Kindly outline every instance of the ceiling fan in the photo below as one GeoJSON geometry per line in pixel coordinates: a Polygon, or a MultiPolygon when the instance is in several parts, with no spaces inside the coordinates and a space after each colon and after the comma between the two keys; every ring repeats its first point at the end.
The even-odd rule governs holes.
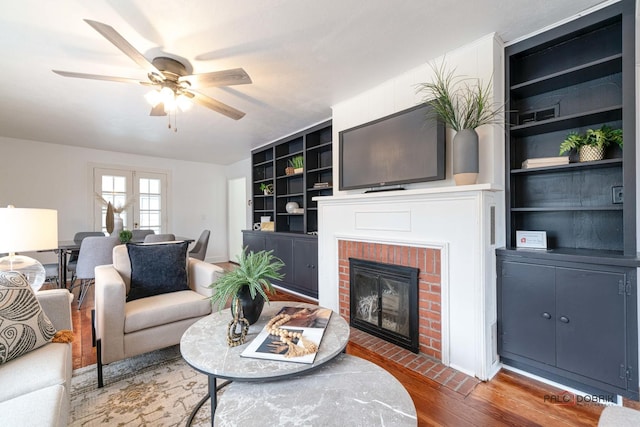
{"type": "Polygon", "coordinates": [[[174,108],[176,103],[189,99],[203,106],[238,121],[245,113],[214,99],[193,90],[193,88],[247,84],[252,83],[251,78],[242,68],[238,68],[199,74],[188,74],[186,67],[178,60],[167,57],[156,57],[150,62],[111,26],[96,21],[85,19],[87,23],[141,67],[146,70],[149,81],[140,81],[136,79],[81,73],[57,70],[51,70],[57,74],[67,77],[101,80],[139,84],[156,88],[157,100],[149,115],[158,116],[165,116],[167,110],[174,108]]]}

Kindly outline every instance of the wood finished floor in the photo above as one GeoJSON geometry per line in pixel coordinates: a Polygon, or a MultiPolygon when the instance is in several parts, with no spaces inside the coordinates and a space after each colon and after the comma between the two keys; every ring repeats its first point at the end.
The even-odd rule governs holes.
{"type": "MultiPolygon", "coordinates": [[[[489,382],[483,382],[478,385],[466,396],[461,395],[402,366],[352,342],[347,346],[347,353],[366,359],[381,366],[397,378],[404,386],[412,397],[417,411],[418,426],[595,426],[603,407],[594,405],[561,405],[544,402],[544,395],[559,395],[563,391],[512,372],[503,370],[489,382]]],[[[93,294],[92,287],[81,309],[77,310],[77,300],[72,304],[73,323],[76,339],[73,345],[73,365],[74,369],[96,363],[95,349],[92,345],[91,328],[91,310],[93,306],[93,294]]],[[[277,296],[272,300],[309,301],[279,291],[277,296]]],[[[640,404],[625,399],[624,405],[640,410],[640,404]]]]}

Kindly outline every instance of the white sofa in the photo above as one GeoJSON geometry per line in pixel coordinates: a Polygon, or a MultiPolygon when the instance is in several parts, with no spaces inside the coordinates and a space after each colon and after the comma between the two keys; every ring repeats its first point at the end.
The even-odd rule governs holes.
{"type": "MultiPolygon", "coordinates": [[[[17,358],[0,365],[0,426],[67,426],[69,414],[69,397],[72,373],[72,348],[70,343],[49,343],[17,358]]],[[[46,314],[57,330],[72,329],[71,306],[72,294],[62,288],[35,293],[46,314]]]]}
{"type": "Polygon", "coordinates": [[[131,265],[126,245],[119,245],[113,249],[113,264],[95,267],[95,334],[97,349],[98,388],[103,386],[102,365],[173,345],[179,344],[181,338],[186,329],[198,320],[211,313],[211,304],[208,298],[212,291],[209,287],[225,271],[218,266],[192,258],[188,258],[187,265],[188,285],[190,289],[146,297],[127,302],[126,297],[130,290],[131,278],[131,265]]]}

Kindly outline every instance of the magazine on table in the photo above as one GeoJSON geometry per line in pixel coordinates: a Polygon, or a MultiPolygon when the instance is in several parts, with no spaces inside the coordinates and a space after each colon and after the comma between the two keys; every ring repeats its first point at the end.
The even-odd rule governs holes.
{"type": "MultiPolygon", "coordinates": [[[[318,349],[333,311],[327,308],[283,307],[274,317],[283,314],[291,316],[290,320],[285,323],[278,325],[278,328],[294,333],[300,333],[302,339],[295,338],[291,339],[291,344],[297,346],[296,350],[303,351],[305,344],[313,343],[318,349]]],[[[300,356],[291,356],[286,354],[290,351],[289,344],[279,336],[269,334],[268,324],[256,337],[240,355],[244,357],[312,364],[318,351],[300,356]]]]}

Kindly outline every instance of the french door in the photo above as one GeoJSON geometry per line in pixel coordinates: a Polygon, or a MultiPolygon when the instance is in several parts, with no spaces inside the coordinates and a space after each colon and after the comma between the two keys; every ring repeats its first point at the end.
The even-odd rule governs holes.
{"type": "Polygon", "coordinates": [[[123,220],[123,226],[127,229],[151,229],[158,233],[166,232],[168,223],[167,204],[167,174],[123,168],[104,168],[94,167],[93,172],[93,179],[95,195],[93,209],[94,229],[106,231],[106,218],[107,202],[111,202],[116,212],[120,211],[119,215],[123,220]]]}

